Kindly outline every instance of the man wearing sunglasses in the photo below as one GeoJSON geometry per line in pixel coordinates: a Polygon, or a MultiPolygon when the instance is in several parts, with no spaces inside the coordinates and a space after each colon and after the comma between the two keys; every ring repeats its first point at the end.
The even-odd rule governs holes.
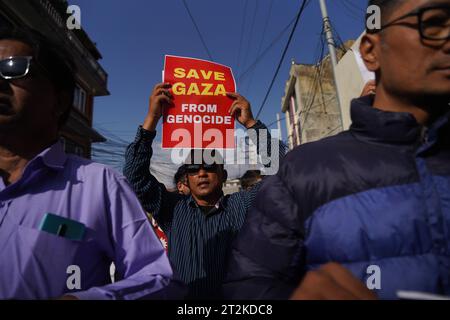
{"type": "MultiPolygon", "coordinates": [[[[149,170],[152,153],[152,142],[156,135],[157,124],[163,113],[163,109],[170,106],[173,98],[170,84],[157,84],[151,95],[148,113],[143,125],[139,127],[136,139],[127,149],[124,173],[132,185],[145,209],[153,215],[168,237],[168,253],[172,265],[189,288],[188,299],[212,299],[221,297],[221,287],[225,272],[226,264],[231,241],[242,225],[247,212],[252,205],[259,186],[255,186],[250,192],[241,192],[224,196],[222,188],[228,174],[224,169],[223,160],[218,152],[205,150],[204,152],[200,150],[191,151],[185,162],[184,168],[187,175],[186,183],[191,195],[185,195],[168,192],[163,184],[159,183],[149,170]]],[[[269,155],[271,148],[271,138],[266,127],[259,121],[254,120],[249,102],[239,94],[229,93],[229,98],[235,100],[229,112],[247,129],[256,129],[257,149],[267,147],[269,155]],[[266,141],[263,135],[259,135],[259,130],[267,132],[266,141]]],[[[279,145],[279,155],[273,156],[275,162],[286,152],[284,145],[279,145]]]]}
{"type": "MultiPolygon", "coordinates": [[[[233,246],[233,251],[225,291],[230,298],[288,298],[307,271],[315,270],[330,262],[340,263],[382,299],[397,299],[399,290],[424,292],[450,295],[450,25],[450,2],[446,0],[371,0],[369,4],[380,6],[382,16],[381,30],[368,30],[362,39],[360,50],[367,68],[376,74],[375,94],[353,100],[351,108],[352,124],[349,130],[332,137],[296,148],[285,158],[277,175],[268,178],[257,197],[254,210],[250,211],[247,221],[233,246]]],[[[352,290],[341,285],[346,277],[339,271],[333,286],[343,292],[336,297],[357,297],[352,290]]],[[[323,283],[318,277],[308,277],[308,283],[300,287],[300,291],[315,287],[319,292],[323,283]]],[[[326,297],[333,298],[333,294],[311,294],[304,290],[299,297],[326,297]]]]}
{"type": "Polygon", "coordinates": [[[73,66],[63,48],[34,31],[9,28],[0,28],[0,37],[0,299],[45,299],[62,297],[66,299],[119,299],[162,298],[173,274],[165,252],[153,232],[138,199],[121,175],[102,165],[64,153],[62,143],[58,141],[60,129],[68,117],[72,103],[75,84],[73,66]],[[121,280],[111,284],[109,269],[112,261],[115,265],[118,276],[121,280]]]}

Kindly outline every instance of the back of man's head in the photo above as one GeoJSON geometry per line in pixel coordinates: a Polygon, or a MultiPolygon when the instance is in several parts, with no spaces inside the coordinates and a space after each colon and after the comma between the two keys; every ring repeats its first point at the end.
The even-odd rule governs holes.
{"type": "Polygon", "coordinates": [[[260,170],[249,170],[245,172],[245,173],[240,179],[241,186],[243,190],[248,190],[262,179],[260,170]]]}
{"type": "Polygon", "coordinates": [[[176,183],[180,182],[184,183],[186,179],[186,169],[184,165],[181,165],[177,170],[177,171],[174,176],[174,184],[178,184],[176,183]]]}
{"type": "Polygon", "coordinates": [[[33,58],[47,71],[49,79],[52,83],[57,92],[65,92],[68,96],[67,106],[59,106],[63,109],[63,113],[60,119],[59,124],[60,128],[68,119],[72,105],[75,85],[75,68],[74,64],[66,50],[59,44],[46,37],[36,30],[6,26],[0,27],[0,40],[15,40],[26,44],[31,47],[33,54],[33,58]]]}

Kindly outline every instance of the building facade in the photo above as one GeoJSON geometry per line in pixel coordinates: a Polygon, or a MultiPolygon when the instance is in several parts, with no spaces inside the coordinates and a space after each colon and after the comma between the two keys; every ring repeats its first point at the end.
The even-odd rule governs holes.
{"type": "Polygon", "coordinates": [[[107,88],[108,76],[99,63],[102,56],[85,31],[81,29],[69,30],[65,24],[70,15],[66,12],[68,4],[65,0],[1,0],[0,5],[0,25],[8,25],[31,28],[36,30],[62,45],[71,56],[76,66],[76,80],[77,84],[74,90],[74,98],[72,111],[68,121],[62,131],[62,140],[66,152],[76,154],[87,158],[91,158],[91,143],[107,141],[106,139],[93,128],[94,97],[110,95],[107,88]]]}
{"type": "Polygon", "coordinates": [[[364,87],[367,82],[375,79],[375,74],[367,70],[359,52],[359,48],[362,36],[362,34],[357,40],[340,60],[336,68],[336,78],[339,88],[339,93],[343,117],[344,130],[347,130],[351,124],[351,118],[350,111],[351,101],[362,93],[364,87]]]}
{"type": "Polygon", "coordinates": [[[234,194],[232,193],[240,192],[241,190],[240,179],[228,179],[224,184],[222,189],[225,195],[234,194]]]}
{"type": "MultiPolygon", "coordinates": [[[[330,58],[327,56],[316,65],[300,64],[292,63],[288,80],[285,87],[285,93],[282,98],[281,109],[285,115],[288,143],[290,150],[303,143],[312,142],[336,134],[343,129],[342,119],[333,77],[330,58]]],[[[351,47],[354,41],[350,41],[345,44],[345,47],[351,47]]],[[[341,58],[343,54],[341,53],[337,58],[341,58]]]]}

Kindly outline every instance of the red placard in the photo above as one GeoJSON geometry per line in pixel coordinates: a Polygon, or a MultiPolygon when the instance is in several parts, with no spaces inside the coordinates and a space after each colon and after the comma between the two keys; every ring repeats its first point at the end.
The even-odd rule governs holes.
{"type": "Polygon", "coordinates": [[[235,80],[231,68],[223,65],[208,61],[191,58],[166,55],[164,68],[163,81],[172,84],[171,91],[174,97],[174,107],[166,108],[163,117],[163,124],[162,147],[167,148],[223,149],[235,148],[234,135],[235,121],[228,111],[234,101],[226,96],[225,92],[236,92],[235,80]]]}

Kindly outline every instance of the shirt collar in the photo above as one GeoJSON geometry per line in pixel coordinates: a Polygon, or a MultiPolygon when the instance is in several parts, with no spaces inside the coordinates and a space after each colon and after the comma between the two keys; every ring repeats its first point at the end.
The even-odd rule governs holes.
{"type": "MultiPolygon", "coordinates": [[[[217,211],[225,209],[226,205],[226,198],[222,192],[222,195],[211,210],[207,215],[210,215],[217,212],[217,211]]],[[[188,204],[193,208],[199,208],[199,206],[191,194],[188,199],[188,204]]]]}
{"type": "MultiPolygon", "coordinates": [[[[9,186],[9,188],[13,188],[18,185],[19,181],[23,181],[26,177],[30,175],[35,171],[39,169],[44,165],[51,169],[60,170],[64,169],[64,165],[67,159],[67,155],[64,153],[62,143],[58,141],[54,144],[44,150],[36,156],[25,166],[21,179],[17,182],[9,186]]],[[[0,191],[3,191],[5,189],[5,185],[3,179],[0,179],[0,191]]]]}
{"type": "Polygon", "coordinates": [[[64,168],[64,165],[67,159],[67,156],[63,149],[63,146],[60,140],[44,150],[34,158],[31,162],[35,162],[36,160],[41,159],[43,164],[52,169],[60,170],[64,168]]]}

